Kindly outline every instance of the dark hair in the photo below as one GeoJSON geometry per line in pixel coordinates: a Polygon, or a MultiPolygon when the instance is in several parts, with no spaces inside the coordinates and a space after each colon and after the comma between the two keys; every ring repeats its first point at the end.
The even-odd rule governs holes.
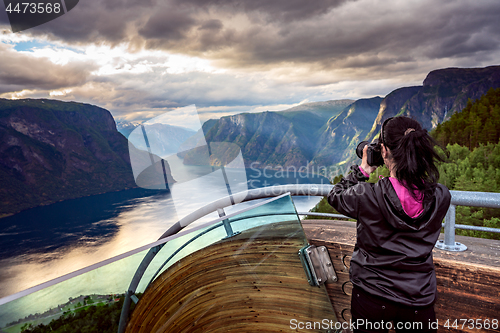
{"type": "Polygon", "coordinates": [[[419,122],[411,118],[403,116],[399,116],[387,120],[382,128],[383,133],[381,133],[382,143],[390,149],[392,158],[394,162],[396,177],[409,191],[414,199],[418,200],[418,191],[424,195],[423,202],[428,203],[432,200],[439,178],[439,172],[434,161],[443,161],[443,158],[435,151],[434,147],[439,144],[428,134],[427,129],[423,129],[419,122]]]}

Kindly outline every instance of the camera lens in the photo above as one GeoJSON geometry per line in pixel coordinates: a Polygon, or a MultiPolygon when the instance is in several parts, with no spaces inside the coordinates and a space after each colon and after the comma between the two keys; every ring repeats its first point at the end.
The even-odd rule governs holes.
{"type": "Polygon", "coordinates": [[[366,145],[370,143],[367,141],[363,141],[359,143],[356,149],[356,153],[359,158],[362,159],[363,155],[363,150],[366,145]]]}

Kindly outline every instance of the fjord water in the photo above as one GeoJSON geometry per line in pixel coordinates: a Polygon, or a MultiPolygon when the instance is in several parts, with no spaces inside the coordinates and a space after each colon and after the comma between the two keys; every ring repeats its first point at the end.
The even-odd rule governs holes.
{"type": "MultiPolygon", "coordinates": [[[[0,298],[87,266],[155,241],[174,223],[204,203],[189,198],[194,198],[193,193],[184,192],[185,204],[176,204],[170,192],[139,189],[133,189],[124,191],[109,193],[61,202],[48,206],[34,208],[0,220],[0,298]]],[[[309,183],[322,184],[329,183],[326,178],[315,175],[290,175],[276,174],[268,170],[265,174],[262,170],[241,169],[246,175],[248,188],[253,188],[281,184],[309,183]]],[[[307,211],[319,201],[320,197],[294,197],[294,202],[298,211],[307,211]]],[[[240,203],[225,210],[228,214],[256,203],[240,203]]],[[[219,218],[217,214],[213,213],[199,221],[198,224],[219,218]]],[[[200,173],[199,168],[185,167],[185,173],[200,173]]],[[[111,281],[120,277],[106,276],[111,281]]]]}

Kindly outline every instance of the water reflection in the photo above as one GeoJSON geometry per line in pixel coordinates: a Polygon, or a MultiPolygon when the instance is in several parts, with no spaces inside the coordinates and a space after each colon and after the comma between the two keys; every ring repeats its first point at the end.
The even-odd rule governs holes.
{"type": "MultiPolygon", "coordinates": [[[[85,231],[83,223],[58,233],[60,226],[51,230],[48,226],[43,232],[23,232],[19,236],[35,234],[31,247],[29,238],[25,239],[22,246],[15,247],[16,239],[9,238],[9,244],[15,248],[2,252],[3,257],[0,261],[0,297],[6,296],[95,263],[156,240],[164,230],[161,221],[161,216],[165,217],[167,212],[175,220],[175,216],[169,208],[172,204],[169,200],[169,194],[165,193],[122,201],[122,205],[116,202],[113,203],[114,215],[101,220],[101,214],[95,210],[92,214],[87,214],[83,220],[94,221],[89,223],[85,231]],[[14,254],[9,256],[5,255],[7,251],[14,254]],[[104,229],[98,225],[105,225],[104,229]],[[53,233],[54,237],[49,237],[53,233]]],[[[36,208],[29,215],[38,214],[38,221],[49,220],[57,214],[57,210],[41,210],[36,208]]],[[[58,207],[61,211],[67,211],[68,206],[60,203],[58,207]]],[[[68,219],[80,219],[76,212],[74,217],[68,215],[68,219]]],[[[99,195],[94,201],[109,199],[99,195]]],[[[78,205],[79,198],[69,206],[78,205]]],[[[3,242],[6,237],[2,237],[2,247],[6,247],[3,242]]],[[[106,209],[103,215],[110,215],[106,209]]],[[[91,201],[85,200],[85,205],[91,201]]]]}
{"type": "Polygon", "coordinates": [[[157,200],[153,196],[164,196],[165,192],[137,189],[115,192],[61,202],[24,211],[20,213],[0,220],[0,259],[8,258],[13,256],[41,252],[56,252],[60,248],[72,245],[78,245],[82,246],[105,241],[115,235],[119,227],[114,221],[119,214],[131,209],[144,200],[157,200]]]}

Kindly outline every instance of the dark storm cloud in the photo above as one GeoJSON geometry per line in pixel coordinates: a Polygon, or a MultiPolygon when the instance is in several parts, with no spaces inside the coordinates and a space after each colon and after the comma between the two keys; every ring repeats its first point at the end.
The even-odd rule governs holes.
{"type": "Polygon", "coordinates": [[[256,14],[269,21],[277,21],[302,20],[327,13],[331,9],[339,6],[344,3],[352,0],[319,0],[315,1],[293,0],[254,0],[250,1],[244,0],[173,0],[176,5],[190,5],[196,8],[215,9],[225,11],[232,13],[244,13],[252,15],[256,14]]]}
{"type": "Polygon", "coordinates": [[[198,29],[201,30],[205,30],[218,31],[222,29],[223,28],[223,24],[220,20],[216,19],[211,19],[203,22],[198,29]]]}
{"type": "Polygon", "coordinates": [[[63,40],[70,43],[100,43],[104,42],[112,44],[116,44],[129,41],[130,26],[132,25],[132,35],[137,33],[135,25],[152,16],[154,13],[155,4],[150,1],[108,0],[104,1],[91,0],[87,1],[80,1],[76,7],[66,14],[54,20],[26,31],[22,33],[40,36],[47,35],[55,40],[63,40]]]}
{"type": "Polygon", "coordinates": [[[2,59],[0,69],[0,93],[16,91],[27,89],[36,89],[47,90],[63,88],[84,84],[88,79],[93,66],[87,63],[76,63],[64,65],[58,65],[44,58],[37,58],[27,55],[16,53],[0,43],[0,54],[2,59]]]}
{"type": "Polygon", "coordinates": [[[443,15],[434,21],[432,31],[438,32],[439,43],[429,45],[428,49],[425,54],[431,58],[441,58],[473,55],[480,52],[498,50],[500,38],[500,24],[498,24],[498,18],[500,14],[500,2],[496,1],[487,6],[479,6],[473,10],[468,7],[455,8],[449,15],[443,15]]]}
{"type": "Polygon", "coordinates": [[[264,62],[269,61],[276,62],[280,61],[317,62],[343,67],[367,67],[379,65],[381,61],[394,62],[403,57],[409,60],[425,57],[430,58],[458,57],[499,49],[499,34],[493,32],[498,26],[498,13],[500,13],[500,2],[479,3],[463,6],[450,6],[427,8],[417,7],[406,13],[402,10],[390,10],[385,14],[381,8],[375,8],[371,15],[369,6],[366,12],[349,13],[343,12],[338,14],[334,11],[325,19],[315,21],[311,20],[299,23],[284,23],[279,26],[280,33],[269,39],[270,31],[254,39],[253,43],[241,44],[248,51],[254,50],[253,59],[264,62]],[[371,58],[373,62],[367,61],[352,61],[356,57],[371,58]]]}
{"type": "Polygon", "coordinates": [[[139,29],[139,34],[146,39],[155,39],[178,40],[185,38],[185,33],[196,24],[196,20],[190,16],[190,13],[184,10],[180,10],[175,7],[168,6],[159,9],[151,16],[143,27],[139,29]]]}
{"type": "Polygon", "coordinates": [[[72,11],[60,18],[31,30],[32,34],[47,34],[55,39],[61,38],[69,42],[92,43],[128,43],[134,51],[142,48],[163,50],[211,59],[220,67],[250,68],[264,70],[285,64],[296,66],[314,66],[316,70],[367,69],[380,69],[387,65],[408,68],[408,64],[438,59],[473,57],[487,59],[489,55],[499,51],[500,34],[498,20],[500,1],[494,0],[449,0],[408,2],[396,0],[379,1],[365,0],[352,1],[336,0],[305,1],[301,0],[173,0],[167,1],[89,0],[82,1],[72,11]]]}
{"type": "Polygon", "coordinates": [[[7,14],[8,13],[2,10],[0,10],[0,25],[4,25],[8,26],[10,24],[7,14]]]}

